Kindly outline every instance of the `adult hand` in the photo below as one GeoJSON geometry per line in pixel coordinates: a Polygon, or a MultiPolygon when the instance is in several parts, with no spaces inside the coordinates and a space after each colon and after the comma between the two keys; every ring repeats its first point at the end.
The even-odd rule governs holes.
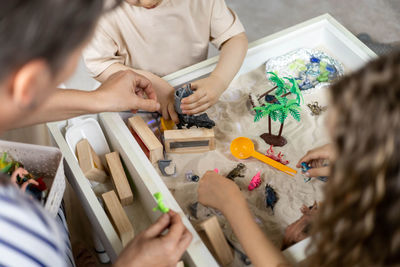
{"type": "Polygon", "coordinates": [[[216,209],[220,211],[225,214],[231,210],[230,208],[235,207],[237,208],[239,204],[245,203],[244,198],[239,189],[237,185],[231,180],[218,174],[214,171],[207,171],[199,181],[198,192],[198,201],[202,204],[216,209]]]}
{"type": "Polygon", "coordinates": [[[330,167],[323,164],[323,162],[327,160],[332,161],[334,158],[334,149],[332,144],[327,144],[320,147],[311,150],[306,153],[299,161],[296,166],[297,168],[301,168],[301,163],[304,162],[311,165],[312,168],[308,170],[305,174],[307,177],[330,176],[330,167]]]}
{"type": "Polygon", "coordinates": [[[182,222],[180,216],[171,210],[170,212],[161,216],[155,223],[135,237],[125,248],[121,253],[114,267],[127,267],[144,266],[148,267],[171,266],[175,266],[190,243],[192,239],[192,235],[185,227],[182,222]],[[161,234],[168,228],[168,232],[164,235],[161,234]]]}
{"type": "Polygon", "coordinates": [[[157,102],[157,96],[150,81],[145,77],[130,70],[123,70],[115,73],[108,78],[95,92],[97,96],[97,101],[105,105],[104,111],[116,111],[131,110],[135,112],[140,109],[152,112],[160,110],[160,103],[157,102]]]}
{"type": "Polygon", "coordinates": [[[194,94],[182,99],[181,106],[183,113],[190,115],[199,113],[203,112],[216,103],[221,95],[227,87],[223,80],[216,76],[210,75],[209,77],[202,79],[196,81],[191,84],[193,90],[195,90],[194,94]]]}

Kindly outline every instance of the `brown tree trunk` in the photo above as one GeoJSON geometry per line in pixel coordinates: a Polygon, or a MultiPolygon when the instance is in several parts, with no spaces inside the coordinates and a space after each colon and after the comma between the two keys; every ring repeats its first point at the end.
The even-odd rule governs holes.
{"type": "Polygon", "coordinates": [[[291,92],[289,92],[284,94],[280,97],[285,97],[291,94],[291,92]]]}
{"type": "Polygon", "coordinates": [[[285,123],[281,123],[281,124],[278,136],[280,137],[281,136],[284,124],[285,123]]]}
{"type": "Polygon", "coordinates": [[[268,127],[269,133],[271,136],[271,118],[272,117],[268,116],[268,127]]]}
{"type": "Polygon", "coordinates": [[[258,100],[264,97],[268,94],[273,91],[278,87],[276,86],[274,87],[261,95],[258,97],[258,100]]]}

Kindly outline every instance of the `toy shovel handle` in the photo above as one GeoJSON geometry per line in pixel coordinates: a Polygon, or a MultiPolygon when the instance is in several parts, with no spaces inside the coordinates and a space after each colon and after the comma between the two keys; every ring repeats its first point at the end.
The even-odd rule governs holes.
{"type": "Polygon", "coordinates": [[[252,156],[265,163],[291,176],[294,176],[297,172],[297,171],[272,159],[256,151],[254,151],[251,156],[252,156]]]}

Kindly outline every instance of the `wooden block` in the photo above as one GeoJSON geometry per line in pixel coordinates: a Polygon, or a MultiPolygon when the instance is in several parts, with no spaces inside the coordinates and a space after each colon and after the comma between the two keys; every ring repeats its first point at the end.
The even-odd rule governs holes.
{"type": "Polygon", "coordinates": [[[104,183],[108,177],[101,162],[99,157],[94,151],[87,139],[83,139],[77,143],[76,147],[79,164],[83,172],[87,179],[102,183],[104,183]]]}
{"type": "Polygon", "coordinates": [[[192,129],[170,130],[164,131],[165,147],[166,152],[171,153],[197,153],[210,151],[215,149],[215,142],[214,131],[213,129],[199,128],[194,128],[192,129]]]}
{"type": "Polygon", "coordinates": [[[102,198],[107,212],[109,215],[113,225],[117,232],[124,248],[134,237],[134,230],[131,223],[128,218],[118,198],[113,190],[106,193],[102,194],[102,198]]]}
{"type": "Polygon", "coordinates": [[[152,163],[156,163],[158,160],[163,159],[163,146],[156,136],[140,116],[133,116],[128,120],[130,126],[140,139],[138,141],[140,145],[140,141],[144,144],[149,153],[147,156],[152,163]]]}
{"type": "Polygon", "coordinates": [[[204,231],[211,245],[220,264],[224,266],[227,265],[233,261],[233,254],[231,249],[228,244],[220,226],[216,216],[214,216],[199,224],[200,228],[204,231]]]}
{"type": "Polygon", "coordinates": [[[123,206],[133,203],[133,195],[128,181],[121,162],[120,157],[118,152],[113,152],[105,155],[107,163],[108,164],[112,179],[116,192],[123,206]]]}

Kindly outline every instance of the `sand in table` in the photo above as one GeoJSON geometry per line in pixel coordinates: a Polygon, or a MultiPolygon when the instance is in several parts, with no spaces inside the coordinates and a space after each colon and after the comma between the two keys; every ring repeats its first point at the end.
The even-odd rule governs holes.
{"type": "MultiPolygon", "coordinates": [[[[215,132],[216,136],[216,150],[201,154],[168,154],[166,158],[174,160],[177,167],[177,173],[175,177],[163,177],[164,181],[184,211],[189,214],[187,206],[197,201],[197,183],[185,181],[185,172],[190,170],[201,177],[205,171],[219,168],[220,174],[225,175],[240,162],[244,163],[247,167],[244,178],[236,178],[236,182],[245,196],[257,222],[269,238],[280,248],[285,228],[302,216],[300,209],[303,204],[309,206],[322,200],[322,189],[324,182],[314,179],[305,184],[301,171],[294,177],[285,174],[255,159],[238,160],[230,154],[230,143],[235,137],[244,136],[250,138],[255,144],[256,150],[264,154],[269,147],[259,136],[268,131],[268,119],[266,118],[257,123],[253,123],[254,117],[248,99],[249,92],[261,94],[272,87],[265,78],[263,65],[258,68],[237,78],[220,98],[219,102],[207,111],[208,115],[216,122],[215,132]],[[265,184],[270,184],[278,194],[279,199],[273,212],[265,206],[265,184]],[[260,169],[263,184],[253,191],[249,192],[247,188],[251,179],[260,169]]],[[[275,149],[276,153],[283,152],[286,159],[290,161],[289,166],[294,168],[298,160],[310,149],[328,143],[329,139],[325,129],[325,122],[326,112],[319,116],[312,116],[307,104],[317,100],[324,107],[327,103],[327,89],[321,89],[310,94],[304,94],[304,102],[301,107],[301,121],[297,122],[291,117],[286,120],[282,135],[287,138],[288,144],[283,147],[275,149]]],[[[237,241],[223,216],[217,216],[226,234],[230,240],[237,241]]],[[[280,124],[273,121],[272,130],[274,134],[278,133],[280,124]]]]}

